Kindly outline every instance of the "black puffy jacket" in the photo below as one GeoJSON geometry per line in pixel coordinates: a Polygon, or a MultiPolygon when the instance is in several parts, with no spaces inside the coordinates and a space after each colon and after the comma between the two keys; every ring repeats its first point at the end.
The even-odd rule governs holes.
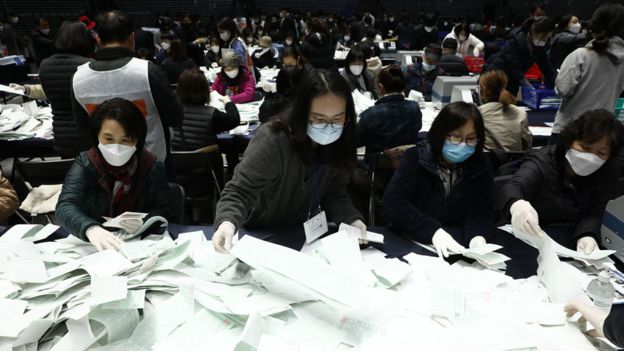
{"type": "Polygon", "coordinates": [[[217,143],[217,139],[216,134],[224,131],[231,130],[240,124],[240,115],[234,103],[228,103],[225,105],[226,113],[221,112],[213,107],[201,105],[184,104],[184,118],[181,128],[174,128],[174,133],[172,141],[172,149],[175,151],[193,151],[217,143]]]}
{"type": "Polygon", "coordinates": [[[59,155],[69,158],[74,158],[81,152],[90,148],[90,143],[87,134],[80,131],[77,126],[72,109],[71,89],[72,85],[72,78],[78,66],[90,61],[88,58],[71,54],[56,54],[43,60],[40,66],[39,75],[42,87],[52,107],[53,121],[54,145],[55,150],[59,155]]]}

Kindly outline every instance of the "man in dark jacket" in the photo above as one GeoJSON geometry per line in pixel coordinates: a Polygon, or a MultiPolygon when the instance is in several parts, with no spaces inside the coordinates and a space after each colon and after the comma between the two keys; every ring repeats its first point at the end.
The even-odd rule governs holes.
{"type": "Polygon", "coordinates": [[[408,67],[407,78],[408,83],[407,85],[406,94],[409,94],[409,91],[415,90],[423,94],[426,101],[431,101],[431,97],[434,83],[438,76],[444,74],[444,72],[438,65],[441,55],[442,50],[439,44],[430,44],[425,50],[424,56],[422,61],[408,67]]]}
{"type": "Polygon", "coordinates": [[[289,8],[285,7],[280,10],[279,31],[281,40],[284,41],[288,34],[294,34],[294,42],[298,42],[300,37],[296,22],[293,16],[290,12],[289,8]]]}
{"type": "Polygon", "coordinates": [[[414,33],[413,44],[412,43],[413,50],[420,50],[433,43],[439,43],[439,37],[438,39],[439,30],[437,26],[437,19],[434,13],[430,12],[424,14],[423,23],[415,27],[414,33]]]}
{"type": "Polygon", "coordinates": [[[54,53],[54,45],[52,37],[50,35],[50,29],[48,21],[42,17],[38,17],[36,21],[36,26],[31,35],[31,41],[33,46],[37,67],[39,67],[42,61],[46,58],[50,56],[54,53]]]}
{"type": "Polygon", "coordinates": [[[95,56],[96,61],[79,67],[73,79],[73,105],[76,121],[79,127],[86,131],[90,112],[98,105],[104,101],[114,97],[120,97],[133,101],[145,115],[148,126],[148,132],[146,142],[146,149],[154,154],[161,161],[165,161],[170,152],[169,142],[170,138],[169,127],[179,127],[184,119],[183,107],[171,88],[166,76],[160,68],[151,62],[134,58],[134,27],[130,18],[119,11],[112,11],[98,15],[97,24],[98,39],[100,47],[95,56]]]}
{"type": "Polygon", "coordinates": [[[442,46],[442,50],[443,54],[440,60],[439,65],[445,72],[447,74],[451,76],[465,76],[469,75],[468,68],[464,60],[456,55],[457,48],[458,44],[456,40],[452,38],[448,38],[444,40],[442,46]]]}

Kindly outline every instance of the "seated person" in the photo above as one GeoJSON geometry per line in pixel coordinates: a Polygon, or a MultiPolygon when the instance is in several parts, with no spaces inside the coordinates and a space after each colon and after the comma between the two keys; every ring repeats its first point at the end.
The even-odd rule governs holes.
{"type": "Polygon", "coordinates": [[[480,76],[479,85],[479,93],[482,104],[479,108],[484,121],[486,132],[485,148],[489,150],[502,149],[508,152],[520,152],[531,148],[532,142],[532,136],[529,127],[527,112],[519,107],[515,106],[516,101],[515,97],[505,89],[507,85],[507,76],[503,71],[498,70],[486,72],[480,76]]]}
{"type": "Polygon", "coordinates": [[[580,313],[582,317],[595,328],[588,331],[587,335],[591,337],[605,337],[611,342],[618,347],[624,347],[624,308],[620,305],[613,305],[610,311],[606,311],[593,304],[589,304],[583,301],[576,300],[569,303],[564,307],[568,318],[573,317],[576,313],[580,313]]]}
{"type": "Polygon", "coordinates": [[[211,91],[215,91],[224,96],[230,96],[232,103],[246,103],[254,100],[255,84],[253,74],[247,67],[243,65],[240,57],[236,54],[231,54],[228,56],[224,57],[222,70],[217,75],[211,87],[211,91]]]}
{"type": "Polygon", "coordinates": [[[313,70],[303,79],[288,116],[274,120],[261,126],[247,148],[241,162],[236,168],[232,180],[225,186],[218,204],[214,223],[215,231],[212,242],[217,251],[224,252],[230,250],[233,236],[240,227],[274,228],[300,226],[305,222],[324,211],[329,221],[354,225],[364,233],[366,228],[361,215],[353,206],[347,192],[347,181],[356,161],[356,116],[352,96],[348,86],[336,70],[313,70]]]}
{"type": "Polygon", "coordinates": [[[422,116],[418,102],[406,100],[403,94],[405,89],[406,81],[404,74],[400,66],[395,64],[385,67],[380,73],[378,79],[378,87],[381,97],[374,106],[361,113],[357,128],[357,138],[358,147],[365,146],[367,154],[379,152],[388,149],[403,145],[416,144],[419,132],[422,126],[422,116]]]}
{"type": "Polygon", "coordinates": [[[414,90],[422,93],[426,101],[431,101],[433,85],[438,76],[443,74],[443,70],[438,67],[437,66],[439,62],[442,50],[439,44],[430,44],[425,49],[423,59],[422,61],[408,67],[407,74],[408,88],[406,91],[406,96],[412,90],[414,90]]]}
{"type": "Polygon", "coordinates": [[[460,57],[456,55],[458,45],[456,40],[452,38],[448,38],[443,41],[442,47],[442,55],[439,63],[439,67],[443,69],[447,75],[454,76],[468,76],[469,74],[468,68],[464,60],[460,57]]]}
{"type": "Polygon", "coordinates": [[[349,51],[345,60],[345,69],[342,71],[342,75],[347,82],[351,91],[357,90],[362,93],[366,93],[372,98],[376,98],[377,95],[373,78],[366,68],[367,68],[367,63],[365,54],[360,48],[355,47],[349,51]]]}
{"type": "Polygon", "coordinates": [[[160,49],[156,52],[155,57],[155,63],[160,64],[168,57],[171,45],[171,42],[176,39],[172,34],[163,34],[161,38],[161,40],[160,49]]]}
{"type": "Polygon", "coordinates": [[[276,65],[275,52],[272,46],[272,41],[270,36],[264,36],[260,38],[259,44],[260,48],[253,53],[251,57],[254,65],[260,69],[265,68],[271,68],[276,65]]]}
{"type": "Polygon", "coordinates": [[[147,213],[151,216],[166,216],[169,198],[167,177],[163,163],[156,160],[156,157],[144,148],[147,131],[145,119],[139,109],[130,101],[119,98],[113,98],[104,102],[94,110],[89,120],[93,147],[79,155],[66,176],[56,208],[56,216],[61,225],[78,238],[89,241],[99,250],[118,247],[122,244],[121,239],[102,227],[103,216],[115,217],[128,211],[147,213]]]}
{"type": "Polygon", "coordinates": [[[221,59],[221,52],[220,43],[217,38],[212,38],[210,41],[210,48],[205,56],[206,64],[207,68],[214,68],[218,67],[221,59]]]}
{"type": "Polygon", "coordinates": [[[352,40],[350,30],[349,28],[346,28],[343,36],[337,42],[336,46],[336,50],[349,50],[354,47],[356,43],[352,40]]]}
{"type": "Polygon", "coordinates": [[[20,203],[18,196],[16,192],[9,181],[4,176],[0,170],[0,222],[4,221],[14,214],[19,207],[20,203]]]}
{"type": "Polygon", "coordinates": [[[218,110],[211,106],[206,106],[210,101],[210,89],[209,84],[203,72],[196,68],[196,69],[184,71],[180,77],[176,89],[176,93],[183,105],[184,109],[184,119],[181,127],[174,129],[174,133],[172,143],[172,149],[176,151],[193,151],[210,145],[217,144],[217,134],[221,132],[228,131],[238,126],[240,122],[240,116],[236,105],[232,102],[228,96],[224,96],[225,109],[225,113],[218,110]]]}
{"type": "Polygon", "coordinates": [[[502,189],[499,208],[503,209],[504,216],[511,221],[514,231],[518,231],[530,236],[543,236],[543,231],[561,245],[588,254],[598,249],[602,219],[607,202],[617,196],[618,178],[620,173],[617,158],[621,144],[623,128],[612,113],[605,110],[587,111],[578,119],[570,123],[564,130],[557,144],[543,147],[529,156],[512,178],[502,189]]]}
{"type": "Polygon", "coordinates": [[[291,105],[303,76],[303,69],[296,66],[286,66],[279,70],[276,80],[276,93],[270,93],[266,95],[264,100],[259,109],[259,119],[261,123],[266,123],[272,117],[288,109],[291,105]]]}
{"type": "Polygon", "coordinates": [[[187,55],[185,44],[178,40],[173,40],[170,47],[167,58],[161,63],[161,67],[167,76],[170,84],[176,84],[179,77],[182,72],[188,69],[192,69],[196,67],[195,63],[187,55]]]}
{"type": "Polygon", "coordinates": [[[462,102],[453,102],[444,107],[434,121],[428,134],[428,140],[406,151],[396,172],[387,187],[383,200],[384,210],[390,223],[390,228],[422,243],[432,243],[440,256],[448,257],[449,253],[460,252],[466,244],[472,246],[482,244],[492,233],[495,223],[495,214],[493,208],[493,176],[488,160],[482,153],[485,133],[480,113],[475,105],[462,102]]]}
{"type": "Polygon", "coordinates": [[[285,46],[281,53],[281,66],[283,67],[296,66],[303,69],[303,66],[299,52],[297,48],[293,46],[285,46]]]}

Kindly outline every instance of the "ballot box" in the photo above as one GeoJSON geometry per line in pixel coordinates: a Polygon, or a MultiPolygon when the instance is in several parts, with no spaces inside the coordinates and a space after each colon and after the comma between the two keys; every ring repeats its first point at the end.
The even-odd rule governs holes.
{"type": "Polygon", "coordinates": [[[434,83],[432,91],[432,101],[436,108],[440,109],[447,105],[447,104],[451,102],[451,97],[453,92],[453,88],[457,86],[478,86],[478,79],[475,77],[466,76],[458,77],[443,76],[439,76],[434,83]]]}
{"type": "Polygon", "coordinates": [[[620,261],[624,262],[624,195],[608,202],[604,215],[601,230],[601,237],[602,245],[607,249],[614,250],[616,251],[615,255],[620,261]]]}

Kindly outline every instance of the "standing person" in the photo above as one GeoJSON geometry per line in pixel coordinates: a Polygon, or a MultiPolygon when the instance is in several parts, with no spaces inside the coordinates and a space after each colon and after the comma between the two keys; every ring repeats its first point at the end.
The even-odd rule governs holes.
{"type": "Polygon", "coordinates": [[[414,47],[415,29],[414,25],[410,22],[407,14],[401,15],[401,19],[396,28],[397,44],[397,50],[415,50],[416,48],[414,47]]]}
{"type": "Polygon", "coordinates": [[[479,39],[475,35],[471,34],[470,26],[466,23],[457,24],[453,29],[445,38],[446,39],[450,38],[455,39],[458,43],[457,53],[463,57],[470,54],[478,58],[483,51],[485,47],[484,43],[479,39]],[[472,52],[469,52],[469,48],[473,48],[472,52]]]}
{"type": "Polygon", "coordinates": [[[56,53],[42,61],[39,72],[39,76],[41,84],[51,105],[53,118],[54,149],[57,154],[64,158],[74,158],[82,151],[86,150],[91,146],[86,133],[82,133],[79,129],[72,110],[72,94],[71,90],[72,78],[78,67],[92,60],[95,50],[96,43],[90,32],[81,22],[76,21],[70,22],[64,21],[59,29],[54,44],[56,53]]]}
{"type": "MultiPolygon", "coordinates": [[[[299,37],[299,33],[296,22],[288,7],[284,7],[280,9],[279,16],[280,17],[279,24],[279,30],[280,38],[285,41],[288,34],[292,34],[294,41],[298,42],[299,37]]],[[[292,45],[291,43],[287,45],[292,45]]]]}
{"type": "Polygon", "coordinates": [[[36,20],[36,26],[31,35],[31,41],[33,46],[36,62],[37,67],[39,67],[42,61],[46,58],[50,56],[54,53],[54,45],[52,36],[50,34],[50,27],[48,21],[42,17],[38,17],[36,20]]]}
{"type": "Polygon", "coordinates": [[[551,48],[550,53],[551,62],[555,68],[559,69],[567,56],[577,49],[584,46],[590,39],[586,33],[581,32],[582,27],[578,17],[569,14],[562,17],[558,24],[558,32],[553,37],[550,44],[551,48]]]}
{"type": "Polygon", "coordinates": [[[95,61],[79,66],[74,76],[72,85],[74,98],[73,105],[74,115],[79,128],[87,130],[89,116],[99,104],[114,97],[120,97],[134,102],[139,108],[146,119],[148,131],[145,144],[145,148],[156,156],[159,161],[165,161],[170,153],[169,142],[170,138],[169,127],[176,127],[181,124],[184,116],[182,106],[172,90],[165,74],[158,66],[149,61],[134,58],[134,28],[131,18],[119,11],[101,13],[96,20],[99,46],[95,56],[95,61]]]}
{"type": "Polygon", "coordinates": [[[526,78],[525,73],[533,64],[537,63],[545,79],[546,86],[553,87],[557,76],[557,72],[552,65],[548,56],[548,52],[549,48],[548,44],[555,28],[555,24],[553,20],[546,17],[537,21],[531,20],[527,20],[523,25],[523,30],[510,39],[502,50],[490,57],[484,67],[484,71],[500,69],[505,72],[509,80],[507,89],[515,96],[517,94],[521,84],[526,85],[530,84],[526,78]]]}
{"type": "Polygon", "coordinates": [[[17,15],[9,12],[6,16],[4,26],[2,33],[2,41],[7,48],[8,55],[23,55],[28,56],[28,49],[29,41],[28,37],[22,30],[17,27],[17,25],[20,19],[17,15]]]}
{"type": "Polygon", "coordinates": [[[233,49],[234,53],[244,60],[244,64],[247,66],[251,65],[251,59],[250,59],[247,51],[247,47],[244,40],[241,38],[239,30],[236,24],[233,20],[229,18],[225,18],[218,24],[217,28],[219,32],[219,36],[222,41],[223,45],[220,46],[223,48],[233,49]]]}
{"type": "Polygon", "coordinates": [[[439,32],[437,25],[437,18],[433,12],[427,12],[423,19],[423,23],[419,25],[415,28],[414,42],[412,46],[415,50],[419,50],[426,47],[430,44],[439,42],[438,36],[439,32]]]}
{"type": "Polygon", "coordinates": [[[556,81],[556,89],[562,100],[560,107],[556,114],[551,143],[556,142],[557,135],[562,132],[566,125],[575,119],[584,111],[603,108],[613,111],[617,99],[624,88],[624,40],[619,36],[624,25],[624,6],[612,4],[602,6],[596,10],[592,17],[590,24],[593,39],[586,47],[575,50],[564,61],[556,81]]]}
{"type": "Polygon", "coordinates": [[[346,223],[356,226],[364,233],[366,228],[361,215],[353,206],[347,192],[347,184],[356,161],[355,122],[356,118],[354,104],[347,84],[336,71],[313,70],[303,79],[288,117],[277,119],[261,126],[246,151],[242,161],[238,166],[231,181],[225,186],[218,204],[215,225],[216,230],[212,240],[217,251],[224,252],[230,249],[233,236],[241,227],[254,227],[275,228],[301,225],[315,215],[322,216],[326,213],[327,219],[337,223],[346,223]]]}
{"type": "Polygon", "coordinates": [[[192,60],[187,56],[186,45],[179,40],[173,40],[170,47],[167,58],[160,65],[167,77],[170,84],[177,84],[178,79],[182,72],[186,70],[195,68],[196,66],[193,60],[192,60]]]}

